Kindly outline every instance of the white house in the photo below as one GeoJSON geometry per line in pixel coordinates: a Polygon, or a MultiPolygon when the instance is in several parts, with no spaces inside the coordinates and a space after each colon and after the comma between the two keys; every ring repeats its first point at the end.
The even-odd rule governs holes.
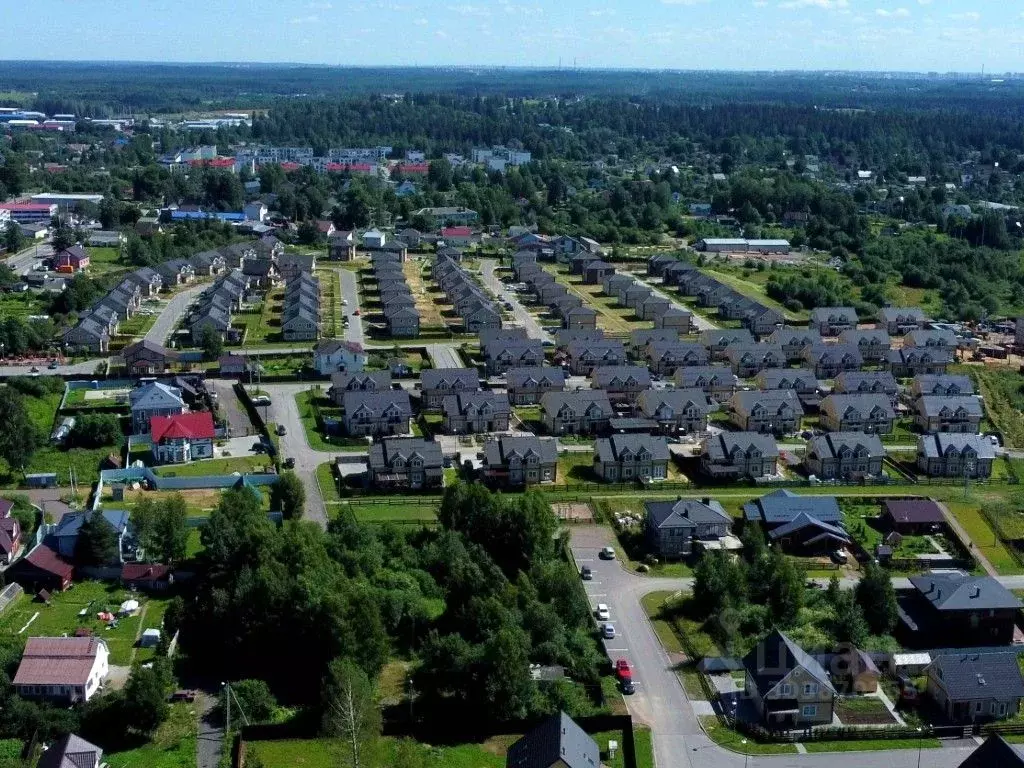
{"type": "Polygon", "coordinates": [[[320,375],[329,375],[339,372],[357,373],[363,370],[368,360],[368,354],[360,344],[336,339],[323,341],[315,347],[313,353],[314,367],[320,375]]]}
{"type": "Polygon", "coordinates": [[[70,703],[87,701],[97,692],[109,673],[109,650],[105,640],[95,637],[33,637],[28,639],[13,684],[18,694],[26,698],[37,698],[70,703]]]}
{"type": "Polygon", "coordinates": [[[265,219],[269,211],[266,205],[260,201],[254,201],[245,205],[243,212],[247,221],[253,221],[262,223],[265,219]]]}
{"type": "Polygon", "coordinates": [[[380,249],[385,245],[386,239],[386,235],[382,232],[376,229],[371,229],[364,233],[363,238],[363,246],[367,249],[380,249]]]}

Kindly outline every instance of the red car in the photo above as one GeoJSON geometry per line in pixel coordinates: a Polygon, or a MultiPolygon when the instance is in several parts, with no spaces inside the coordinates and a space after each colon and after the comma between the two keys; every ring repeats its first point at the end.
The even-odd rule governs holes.
{"type": "Polygon", "coordinates": [[[361,315],[360,309],[356,309],[352,314],[355,316],[360,316],[360,313],[361,315]]]}
{"type": "Polygon", "coordinates": [[[615,672],[618,679],[622,682],[632,681],[632,672],[628,661],[623,658],[615,660],[614,664],[615,672]]]}

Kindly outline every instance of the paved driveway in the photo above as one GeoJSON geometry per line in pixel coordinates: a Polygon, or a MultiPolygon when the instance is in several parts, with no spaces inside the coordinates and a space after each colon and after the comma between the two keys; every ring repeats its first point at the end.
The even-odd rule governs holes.
{"type": "Polygon", "coordinates": [[[716,329],[719,327],[704,316],[695,312],[690,308],[680,302],[676,296],[667,292],[662,286],[662,282],[652,282],[649,278],[644,275],[634,274],[634,277],[653,291],[656,295],[669,300],[672,306],[692,314],[692,319],[694,327],[699,331],[716,329]]]}
{"type": "Polygon", "coordinates": [[[535,317],[524,307],[516,293],[508,290],[495,274],[497,263],[496,259],[481,259],[480,264],[481,277],[484,284],[502,303],[507,302],[512,304],[514,319],[525,328],[529,337],[545,341],[553,341],[552,336],[544,330],[535,317]]]}
{"type": "Polygon", "coordinates": [[[360,306],[356,273],[348,269],[336,269],[340,275],[342,296],[348,303],[343,306],[344,314],[349,317],[349,325],[344,330],[344,337],[346,341],[364,344],[365,340],[362,317],[353,314],[360,306]]]}
{"type": "Polygon", "coordinates": [[[208,384],[212,386],[214,392],[217,396],[217,403],[228,424],[228,436],[232,438],[250,436],[256,434],[256,429],[252,423],[246,411],[239,400],[234,388],[234,381],[225,379],[209,379],[208,384]]]}
{"type": "MultiPolygon", "coordinates": [[[[660,768],[815,768],[912,768],[918,764],[918,753],[914,749],[859,753],[851,752],[744,757],[718,747],[705,734],[666,653],[646,618],[639,599],[647,592],[688,588],[693,580],[644,577],[627,572],[618,561],[598,560],[597,555],[600,548],[615,541],[608,529],[597,526],[580,526],[572,529],[572,551],[578,567],[585,563],[593,569],[593,581],[583,582],[592,606],[600,602],[608,604],[618,637],[605,643],[611,658],[626,657],[632,664],[637,693],[625,698],[630,713],[636,720],[651,726],[656,765],[660,768]]],[[[951,747],[924,751],[920,764],[932,768],[956,768],[970,752],[970,748],[951,747]]]]}
{"type": "Polygon", "coordinates": [[[444,369],[459,368],[466,367],[462,359],[456,344],[429,344],[425,347],[427,353],[434,368],[444,369]]]}
{"type": "Polygon", "coordinates": [[[172,297],[160,313],[153,325],[143,338],[147,340],[163,346],[174,327],[203,290],[209,287],[208,283],[192,286],[181,291],[172,297]]]}

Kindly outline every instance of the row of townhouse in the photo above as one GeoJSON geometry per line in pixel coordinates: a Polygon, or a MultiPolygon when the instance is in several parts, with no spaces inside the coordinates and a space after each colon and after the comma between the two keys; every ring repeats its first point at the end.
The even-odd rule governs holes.
{"type": "Polygon", "coordinates": [[[321,314],[319,281],[309,272],[302,271],[286,283],[283,299],[281,321],[281,332],[284,341],[315,341],[319,338],[321,314]]]}
{"type": "Polygon", "coordinates": [[[420,317],[400,259],[390,252],[377,252],[371,258],[373,277],[389,334],[394,337],[414,337],[420,334],[420,317]]]}
{"type": "Polygon", "coordinates": [[[240,269],[233,269],[218,278],[212,286],[205,291],[191,309],[187,323],[193,344],[199,346],[207,328],[211,328],[224,339],[232,340],[234,333],[231,327],[232,316],[241,308],[247,293],[247,283],[240,269]]]}
{"type": "Polygon", "coordinates": [[[500,329],[502,324],[500,309],[491,296],[466,273],[459,260],[450,255],[437,254],[431,269],[432,278],[442,290],[462,321],[462,332],[478,333],[482,330],[500,329]]]}
{"type": "Polygon", "coordinates": [[[585,306],[582,298],[557,281],[553,275],[543,269],[537,262],[537,254],[532,251],[520,251],[513,255],[513,269],[518,279],[529,287],[536,302],[549,308],[560,318],[563,328],[591,329],[596,328],[597,313],[593,308],[585,306]]]}
{"type": "Polygon", "coordinates": [[[487,373],[492,376],[501,375],[512,369],[539,368],[544,366],[545,356],[542,342],[528,337],[525,330],[521,328],[509,328],[505,329],[485,329],[479,333],[482,356],[486,365],[487,373]]]}

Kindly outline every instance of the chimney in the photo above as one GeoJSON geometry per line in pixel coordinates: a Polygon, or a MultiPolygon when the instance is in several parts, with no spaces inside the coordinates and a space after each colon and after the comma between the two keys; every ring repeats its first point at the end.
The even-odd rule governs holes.
{"type": "Polygon", "coordinates": [[[980,586],[976,585],[975,585],[972,590],[971,598],[973,599],[976,598],[980,597],[980,586]]]}
{"type": "Polygon", "coordinates": [[[711,501],[710,497],[704,497],[700,500],[705,506],[709,506],[711,501]]]}

